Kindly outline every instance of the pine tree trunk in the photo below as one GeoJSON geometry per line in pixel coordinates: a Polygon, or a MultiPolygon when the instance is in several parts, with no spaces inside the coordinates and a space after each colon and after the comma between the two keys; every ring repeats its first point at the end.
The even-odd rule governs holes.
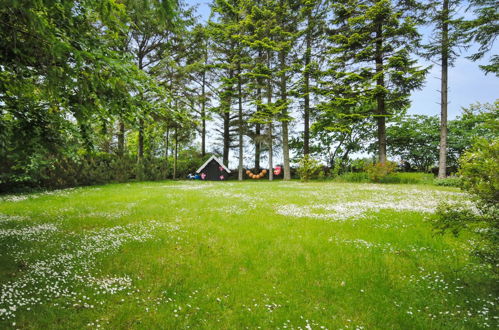
{"type": "Polygon", "coordinates": [[[305,55],[304,86],[304,142],[303,151],[304,155],[308,155],[310,151],[309,148],[309,142],[310,136],[309,129],[310,125],[309,121],[310,115],[310,76],[309,67],[311,60],[311,56],[312,38],[310,26],[311,24],[311,18],[309,15],[308,20],[308,29],[306,35],[306,48],[305,55]]]}
{"type": "Polygon", "coordinates": [[[261,142],[259,136],[260,138],[261,132],[261,125],[260,123],[256,123],[255,128],[255,135],[257,139],[256,138],[255,145],[255,168],[258,172],[260,169],[261,147],[261,142]]]}
{"type": "MultiPolygon", "coordinates": [[[[229,162],[230,140],[230,114],[232,99],[231,95],[232,87],[229,87],[228,94],[226,102],[226,107],[223,114],[224,118],[223,123],[224,127],[223,140],[223,163],[227,166],[229,162]]],[[[231,69],[229,72],[229,80],[233,80],[233,73],[231,69]]]]}
{"type": "Polygon", "coordinates": [[[223,126],[224,124],[223,143],[223,162],[226,166],[228,164],[230,145],[230,114],[228,110],[225,110],[224,115],[223,126]]]}
{"type": "MultiPolygon", "coordinates": [[[[269,154],[268,158],[269,176],[269,181],[273,181],[273,130],[272,119],[273,121],[272,114],[269,119],[268,128],[268,144],[269,154]]],[[[267,104],[270,108],[272,101],[272,81],[270,77],[269,77],[267,81],[267,104]]],[[[268,66],[270,69],[270,50],[267,54],[268,59],[268,66]]]]}
{"type": "Polygon", "coordinates": [[[138,143],[138,160],[141,161],[142,161],[144,153],[144,120],[141,118],[139,121],[138,143]]]}
{"type": "MultiPolygon", "coordinates": [[[[289,150],[289,146],[288,117],[288,113],[287,108],[283,109],[281,114],[283,118],[281,122],[282,126],[282,148],[283,156],[284,180],[291,180],[290,169],[289,150]]],[[[286,57],[286,52],[282,50],[279,54],[280,58],[281,74],[280,89],[282,102],[287,103],[287,86],[286,67],[285,63],[286,57]]]]}
{"type": "Polygon", "coordinates": [[[167,127],[166,130],[166,138],[165,157],[168,162],[169,150],[169,127],[167,127]]]}
{"type": "MultiPolygon", "coordinates": [[[[385,94],[378,94],[376,97],[377,107],[376,116],[377,114],[378,152],[378,161],[382,164],[386,163],[387,158],[386,153],[386,123],[385,94]]],[[[375,53],[376,73],[378,76],[377,81],[377,85],[383,88],[385,87],[384,77],[383,70],[384,72],[383,55],[383,37],[382,26],[379,22],[376,29],[376,46],[375,53]]]]}
{"type": "Polygon", "coordinates": [[[202,126],[201,133],[201,153],[203,157],[205,156],[206,152],[206,73],[207,72],[203,71],[202,80],[202,87],[201,96],[202,94],[201,113],[202,126]]]}
{"type": "Polygon", "coordinates": [[[103,148],[105,153],[110,153],[110,141],[108,137],[108,126],[106,122],[104,122],[102,127],[102,131],[104,138],[103,148]]]}
{"type": "Polygon", "coordinates": [[[178,153],[178,129],[179,128],[175,127],[174,132],[175,145],[174,150],[174,155],[173,174],[173,178],[175,181],[176,177],[178,153]]]}
{"type": "Polygon", "coordinates": [[[448,37],[449,29],[448,25],[449,13],[449,4],[448,0],[443,0],[442,21],[441,69],[441,110],[440,133],[439,167],[438,178],[446,178],[447,174],[447,129],[448,85],[448,60],[449,54],[448,55],[449,42],[448,37]]]}
{"type": "Polygon", "coordinates": [[[121,158],[124,154],[124,150],[125,132],[125,125],[123,121],[120,121],[119,124],[118,141],[118,154],[121,158]]]}
{"type": "MultiPolygon", "coordinates": [[[[138,148],[137,152],[138,156],[138,163],[142,162],[143,157],[144,153],[144,119],[140,117],[139,122],[138,143],[138,148]]],[[[143,70],[143,56],[145,55],[139,55],[138,62],[138,64],[139,70],[143,70]]],[[[140,97],[142,100],[143,96],[141,93],[140,97]]],[[[138,53],[142,54],[142,51],[138,53]]]]}
{"type": "Polygon", "coordinates": [[[238,61],[238,111],[239,145],[239,153],[238,176],[238,180],[241,181],[243,180],[243,119],[242,96],[242,90],[241,71],[240,64],[238,61]]]}
{"type": "Polygon", "coordinates": [[[273,181],[273,135],[272,137],[273,132],[272,121],[269,122],[268,133],[268,140],[269,158],[268,162],[269,168],[269,181],[273,181]]]}

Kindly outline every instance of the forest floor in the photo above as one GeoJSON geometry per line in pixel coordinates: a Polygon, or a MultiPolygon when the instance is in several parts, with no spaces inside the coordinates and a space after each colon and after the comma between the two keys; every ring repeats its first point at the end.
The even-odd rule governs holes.
{"type": "Polygon", "coordinates": [[[452,203],[469,198],[457,189],[427,185],[392,185],[245,181],[241,182],[149,182],[69,189],[28,195],[4,196],[0,198],[0,328],[105,328],[178,329],[185,328],[228,329],[243,328],[314,329],[318,328],[343,329],[432,329],[497,328],[499,298],[496,279],[488,270],[468,258],[472,238],[435,235],[428,220],[441,200],[452,203]]]}

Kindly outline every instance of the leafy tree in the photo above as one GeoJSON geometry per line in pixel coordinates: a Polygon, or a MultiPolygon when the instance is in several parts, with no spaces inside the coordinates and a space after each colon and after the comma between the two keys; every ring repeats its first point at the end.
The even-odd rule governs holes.
{"type": "Polygon", "coordinates": [[[438,160],[438,155],[437,153],[439,136],[438,135],[438,118],[433,116],[416,115],[412,116],[406,116],[395,122],[387,128],[388,153],[393,157],[400,157],[403,162],[408,164],[419,171],[428,172],[438,160]]]}
{"type": "Polygon", "coordinates": [[[348,113],[350,109],[363,109],[357,115],[374,117],[377,122],[378,158],[381,163],[386,162],[386,118],[402,111],[409,106],[409,96],[411,91],[422,86],[427,69],[419,68],[411,57],[420,38],[417,30],[414,9],[403,7],[406,3],[387,0],[357,0],[333,3],[334,16],[332,20],[333,28],[330,38],[331,44],[329,51],[332,56],[329,69],[325,72],[322,84],[323,94],[331,98],[323,104],[323,108],[348,113]]]}
{"type": "Polygon", "coordinates": [[[290,101],[288,97],[289,92],[288,87],[292,65],[289,60],[289,55],[299,36],[298,28],[299,18],[299,11],[300,1],[292,0],[278,0],[273,2],[277,26],[272,30],[275,43],[278,60],[279,78],[279,94],[278,105],[281,110],[280,118],[282,135],[283,173],[283,180],[291,180],[290,163],[289,138],[289,123],[291,119],[289,108],[290,101]]]}
{"type": "Polygon", "coordinates": [[[303,154],[307,156],[310,152],[310,126],[311,104],[311,99],[314,89],[311,85],[311,81],[314,77],[317,78],[317,74],[319,70],[319,61],[322,61],[324,57],[323,46],[325,40],[326,20],[328,9],[328,2],[323,0],[309,0],[304,2],[301,9],[302,23],[302,36],[305,45],[303,53],[302,86],[300,95],[303,99],[303,120],[304,124],[303,141],[303,154]]]}
{"type": "Polygon", "coordinates": [[[463,156],[460,160],[460,173],[462,188],[472,194],[475,199],[475,209],[466,204],[461,206],[441,204],[438,209],[434,222],[434,227],[441,233],[450,232],[457,236],[463,232],[471,232],[477,239],[473,247],[473,254],[495,271],[499,259],[499,210],[498,206],[499,200],[499,140],[496,135],[493,139],[480,138],[463,156]]]}
{"type": "Polygon", "coordinates": [[[123,103],[130,102],[129,92],[142,84],[144,78],[123,52],[116,51],[124,43],[123,34],[126,18],[121,6],[112,1],[11,1],[3,2],[0,12],[1,21],[0,28],[0,114],[7,128],[1,157],[6,176],[11,172],[10,181],[33,183],[39,182],[43,169],[51,165],[54,159],[75,153],[81,145],[88,151],[92,151],[94,144],[92,125],[96,122],[102,122],[119,111],[123,103]]]}
{"type": "MultiPolygon", "coordinates": [[[[134,55],[134,59],[139,70],[141,70],[150,75],[154,73],[155,66],[162,60],[173,25],[171,18],[172,1],[159,2],[152,0],[128,0],[124,2],[131,21],[128,38],[128,51],[134,55]],[[171,3],[167,6],[163,3],[171,3]]],[[[149,100],[144,100],[146,91],[141,91],[138,96],[138,102],[141,103],[141,112],[138,119],[138,147],[137,154],[139,162],[143,158],[144,154],[144,133],[146,121],[149,118],[150,114],[146,109],[149,100]]]]}
{"type": "Polygon", "coordinates": [[[458,52],[459,48],[465,45],[465,35],[462,26],[462,18],[455,18],[457,10],[461,3],[461,0],[443,0],[439,9],[434,6],[430,6],[430,20],[433,24],[435,29],[430,41],[425,47],[426,52],[424,54],[426,58],[439,60],[441,68],[441,85],[440,92],[441,96],[440,105],[440,125],[439,168],[438,177],[441,179],[447,177],[447,149],[448,117],[447,113],[448,103],[448,69],[454,65],[455,60],[458,56],[458,52]]]}
{"type": "Polygon", "coordinates": [[[462,109],[462,114],[455,119],[449,122],[449,161],[451,166],[457,167],[459,158],[463,155],[465,151],[473,145],[478,138],[484,138],[491,139],[496,135],[499,128],[497,124],[499,117],[499,99],[493,104],[482,104],[478,103],[472,104],[468,107],[462,109]]]}
{"type": "MultiPolygon", "coordinates": [[[[497,1],[493,0],[469,0],[470,5],[468,9],[470,9],[474,12],[475,16],[473,19],[464,21],[462,25],[466,32],[468,37],[468,41],[474,41],[478,43],[479,47],[478,51],[469,57],[474,61],[482,58],[493,49],[493,46],[499,32],[499,12],[497,9],[497,1]]],[[[499,55],[493,53],[489,64],[479,66],[485,73],[493,73],[497,76],[499,76],[499,55]]]]}
{"type": "Polygon", "coordinates": [[[298,165],[298,170],[297,170],[300,177],[301,181],[306,182],[307,182],[317,174],[321,168],[321,167],[320,163],[309,155],[305,155],[299,160],[298,165]]]}
{"type": "Polygon", "coordinates": [[[353,113],[360,111],[364,111],[355,108],[351,110],[353,114],[343,113],[328,108],[324,109],[322,105],[318,105],[319,115],[312,127],[311,132],[312,142],[310,150],[313,155],[317,155],[324,159],[331,168],[335,168],[339,170],[344,169],[348,162],[350,155],[356,152],[364,151],[368,141],[372,138],[372,130],[374,126],[370,119],[363,116],[357,116],[353,113]]]}

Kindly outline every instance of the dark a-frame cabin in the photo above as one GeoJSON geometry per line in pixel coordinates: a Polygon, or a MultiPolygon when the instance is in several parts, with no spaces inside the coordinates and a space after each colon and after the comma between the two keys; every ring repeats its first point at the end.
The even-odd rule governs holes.
{"type": "Polygon", "coordinates": [[[220,181],[226,180],[230,174],[230,170],[217,158],[214,156],[212,156],[195,172],[200,175],[201,180],[220,181]]]}

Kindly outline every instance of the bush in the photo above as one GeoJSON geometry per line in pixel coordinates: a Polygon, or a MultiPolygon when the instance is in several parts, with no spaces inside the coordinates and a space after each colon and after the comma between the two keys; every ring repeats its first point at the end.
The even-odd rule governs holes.
{"type": "Polygon", "coordinates": [[[457,187],[461,187],[461,181],[460,177],[454,176],[443,179],[436,179],[434,180],[434,184],[438,186],[457,187]]]}
{"type": "Polygon", "coordinates": [[[350,164],[350,168],[352,172],[363,172],[368,165],[372,165],[373,163],[373,161],[371,159],[367,158],[362,158],[360,159],[356,159],[352,160],[350,164]]]}
{"type": "Polygon", "coordinates": [[[297,171],[301,181],[306,182],[310,180],[312,178],[318,173],[321,168],[321,166],[319,162],[315,159],[309,156],[310,155],[305,155],[305,156],[301,158],[299,162],[297,171]]]}
{"type": "Polygon", "coordinates": [[[369,178],[366,172],[348,172],[339,176],[336,180],[336,181],[343,182],[351,182],[356,183],[365,182],[369,182],[369,178]]]}
{"type": "MultiPolygon", "coordinates": [[[[398,184],[429,184],[433,183],[434,177],[432,174],[427,173],[409,172],[411,173],[402,172],[399,172],[390,174],[379,180],[379,183],[398,184]]],[[[370,182],[370,178],[366,172],[350,172],[340,175],[335,181],[344,182],[370,182]]]]}
{"type": "Polygon", "coordinates": [[[388,161],[384,163],[368,164],[365,169],[369,178],[372,182],[381,182],[381,180],[391,173],[395,171],[397,165],[396,163],[388,161]]]}
{"type": "Polygon", "coordinates": [[[464,154],[460,161],[460,167],[459,174],[462,178],[462,188],[475,195],[484,203],[491,205],[496,205],[499,201],[499,138],[489,141],[483,138],[478,140],[470,150],[464,154]]]}
{"type": "Polygon", "coordinates": [[[407,184],[429,184],[433,183],[434,178],[433,174],[428,173],[414,172],[399,172],[393,173],[388,175],[380,180],[380,183],[407,184]]]}
{"type": "Polygon", "coordinates": [[[458,206],[454,205],[441,204],[438,209],[432,225],[441,233],[450,232],[456,236],[465,231],[475,236],[472,254],[496,271],[499,260],[499,147],[499,138],[491,141],[480,139],[460,158],[460,175],[462,188],[472,194],[475,199],[474,205],[463,204],[458,206]]]}
{"type": "MultiPolygon", "coordinates": [[[[40,168],[36,176],[21,180],[13,174],[0,176],[0,191],[20,191],[32,188],[52,189],[120,182],[147,180],[163,180],[172,178],[173,168],[173,158],[145,157],[141,162],[137,162],[136,156],[132,155],[119,156],[114,154],[104,153],[91,153],[81,152],[70,157],[60,156],[46,159],[44,166],[40,168]]],[[[179,156],[177,167],[177,178],[186,178],[189,173],[193,173],[204,161],[194,150],[184,150],[179,156]]]]}

